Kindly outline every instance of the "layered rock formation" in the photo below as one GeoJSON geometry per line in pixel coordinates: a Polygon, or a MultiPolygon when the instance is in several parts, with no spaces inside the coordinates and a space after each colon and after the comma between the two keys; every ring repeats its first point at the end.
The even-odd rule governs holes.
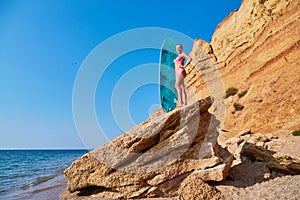
{"type": "Polygon", "coordinates": [[[189,66],[187,79],[189,87],[196,95],[198,99],[206,97],[209,93],[207,85],[219,80],[212,77],[211,64],[199,57],[199,52],[205,51],[210,55],[218,69],[223,81],[225,90],[231,87],[238,89],[238,94],[227,99],[226,106],[227,109],[224,129],[230,131],[246,128],[250,128],[254,132],[260,132],[265,133],[281,129],[294,130],[300,129],[300,94],[299,85],[300,81],[299,77],[300,71],[300,6],[298,0],[290,0],[286,1],[276,0],[243,0],[242,4],[239,10],[232,13],[222,22],[220,23],[212,37],[210,44],[200,40],[195,40],[194,46],[191,55],[194,60],[191,66],[189,66]],[[233,106],[239,104],[245,107],[240,111],[233,106]],[[206,81],[208,75],[212,79],[206,81]]]}
{"type": "Polygon", "coordinates": [[[126,133],[118,137],[110,142],[88,153],[76,161],[65,171],[65,175],[68,180],[68,190],[71,192],[79,191],[74,196],[83,196],[87,190],[93,190],[92,198],[110,198],[114,199],[156,197],[171,197],[178,196],[178,190],[181,182],[191,174],[195,174],[199,178],[206,181],[221,181],[225,179],[227,175],[233,160],[233,156],[225,149],[221,148],[216,142],[218,135],[217,127],[220,123],[207,110],[212,105],[211,98],[207,98],[180,109],[167,113],[160,111],[154,112],[147,121],[133,128],[126,133]]]}

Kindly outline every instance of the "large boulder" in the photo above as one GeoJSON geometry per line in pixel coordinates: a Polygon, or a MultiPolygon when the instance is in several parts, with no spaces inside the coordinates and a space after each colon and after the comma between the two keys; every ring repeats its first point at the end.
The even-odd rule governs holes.
{"type": "MultiPolygon", "coordinates": [[[[126,133],[106,144],[84,155],[73,163],[64,173],[68,181],[68,191],[73,192],[77,191],[78,196],[84,197],[85,193],[93,197],[107,197],[115,199],[124,198],[161,197],[173,197],[178,195],[178,189],[182,181],[190,174],[194,172],[200,178],[207,181],[221,181],[225,179],[227,175],[233,160],[233,156],[225,149],[218,145],[217,141],[218,133],[217,128],[219,122],[208,110],[212,103],[211,97],[198,101],[191,105],[166,113],[159,111],[154,112],[147,121],[133,128],[126,133]],[[92,194],[85,191],[94,191],[92,194]]],[[[68,192],[65,192],[65,199],[68,192]]]]}

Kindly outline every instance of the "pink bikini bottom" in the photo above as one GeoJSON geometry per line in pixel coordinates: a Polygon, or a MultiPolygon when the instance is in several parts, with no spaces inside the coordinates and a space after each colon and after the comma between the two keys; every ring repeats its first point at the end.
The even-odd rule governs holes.
{"type": "Polygon", "coordinates": [[[177,75],[182,74],[185,78],[186,76],[186,71],[183,67],[179,67],[176,72],[176,76],[179,76],[177,75]]]}

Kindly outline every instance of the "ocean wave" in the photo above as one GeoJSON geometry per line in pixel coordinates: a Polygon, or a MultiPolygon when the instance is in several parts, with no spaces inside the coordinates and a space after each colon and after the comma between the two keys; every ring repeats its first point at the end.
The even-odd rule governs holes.
{"type": "Polygon", "coordinates": [[[61,187],[65,187],[65,184],[57,184],[59,185],[55,185],[43,188],[39,189],[33,191],[32,193],[41,193],[41,192],[53,190],[55,188],[61,187]]]}
{"type": "Polygon", "coordinates": [[[35,186],[44,182],[46,182],[56,177],[54,176],[56,175],[48,175],[50,176],[41,177],[39,178],[35,181],[29,184],[26,184],[20,187],[22,190],[25,190],[31,187],[35,186]]]}
{"type": "Polygon", "coordinates": [[[55,172],[56,175],[63,174],[66,168],[59,168],[61,169],[57,169],[55,172]]]}
{"type": "Polygon", "coordinates": [[[7,192],[9,190],[7,190],[0,188],[0,193],[7,192]]]}

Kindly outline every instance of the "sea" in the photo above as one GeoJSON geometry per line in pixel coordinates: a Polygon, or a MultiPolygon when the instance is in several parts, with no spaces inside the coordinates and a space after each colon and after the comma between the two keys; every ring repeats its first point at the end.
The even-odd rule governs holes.
{"type": "Polygon", "coordinates": [[[67,188],[66,187],[67,182],[63,174],[64,170],[68,167],[78,158],[88,152],[88,150],[0,150],[0,200],[18,200],[22,199],[39,200],[41,199],[46,200],[54,200],[59,199],[60,193],[67,188]]]}

